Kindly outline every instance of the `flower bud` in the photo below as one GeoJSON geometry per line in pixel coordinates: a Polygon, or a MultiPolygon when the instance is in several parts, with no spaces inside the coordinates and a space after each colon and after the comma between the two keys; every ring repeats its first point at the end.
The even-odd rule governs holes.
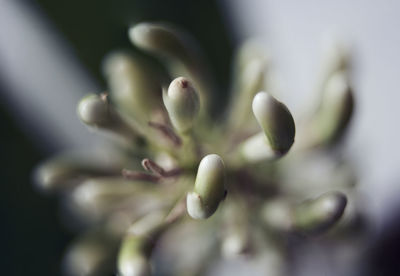
{"type": "Polygon", "coordinates": [[[148,51],[155,53],[167,58],[179,60],[186,65],[190,64],[192,56],[191,49],[188,45],[190,41],[188,39],[184,34],[173,28],[162,24],[150,23],[141,23],[134,26],[129,29],[129,37],[133,44],[142,49],[148,51]]]}
{"type": "Polygon", "coordinates": [[[137,142],[140,140],[138,135],[131,125],[126,122],[121,116],[109,103],[106,95],[100,95],[92,94],[85,97],[79,102],[77,110],[78,115],[82,122],[89,126],[99,128],[105,129],[117,134],[126,139],[137,142]]]}
{"type": "Polygon", "coordinates": [[[122,52],[116,52],[107,56],[103,64],[103,71],[107,78],[109,86],[111,91],[110,95],[112,99],[121,110],[140,121],[148,121],[153,111],[161,107],[161,94],[162,78],[160,72],[157,72],[148,62],[137,56],[122,52]]]}
{"type": "Polygon", "coordinates": [[[277,199],[272,199],[265,203],[261,209],[261,220],[269,227],[275,230],[280,231],[288,232],[292,229],[293,217],[293,206],[288,201],[283,198],[275,198],[277,199]]]}
{"type": "Polygon", "coordinates": [[[272,149],[278,153],[283,154],[287,152],[293,144],[295,135],[295,126],[293,118],[286,106],[282,103],[278,101],[269,94],[265,92],[258,92],[253,100],[252,107],[253,111],[258,123],[263,130],[272,149]]]}
{"type": "Polygon", "coordinates": [[[209,98],[215,90],[213,77],[210,74],[202,52],[195,41],[191,36],[175,27],[163,24],[151,23],[141,23],[134,26],[129,29],[129,37],[132,43],[139,48],[161,57],[172,76],[182,76],[189,77],[197,87],[202,104],[202,108],[208,108],[209,98]]]}
{"type": "Polygon", "coordinates": [[[317,140],[313,143],[318,145],[323,144],[329,144],[334,142],[341,138],[345,131],[350,121],[352,115],[354,104],[353,96],[346,73],[343,71],[338,71],[329,78],[325,86],[322,100],[314,121],[313,130],[317,140]]]}
{"type": "Polygon", "coordinates": [[[64,264],[67,275],[83,275],[92,276],[110,274],[114,271],[114,257],[117,252],[119,243],[119,238],[111,235],[103,230],[96,229],[89,232],[80,237],[72,245],[68,250],[64,260],[64,264]]]}
{"type": "Polygon", "coordinates": [[[122,242],[120,250],[118,257],[118,267],[119,275],[124,276],[146,276],[151,275],[151,268],[149,260],[147,253],[148,242],[145,237],[128,234],[122,242]]]}
{"type": "Polygon", "coordinates": [[[299,205],[294,211],[294,220],[293,225],[294,229],[301,232],[313,234],[314,233],[319,233],[327,230],[331,227],[340,219],[344,212],[347,202],[347,198],[343,193],[339,192],[328,192],[323,194],[315,199],[309,200],[299,205]]]}
{"type": "Polygon", "coordinates": [[[129,228],[125,237],[122,242],[118,257],[118,270],[121,276],[142,276],[151,275],[150,256],[155,242],[167,227],[164,220],[166,214],[162,211],[156,211],[146,215],[132,224],[129,228]]]}
{"type": "Polygon", "coordinates": [[[99,95],[92,94],[87,96],[80,101],[78,105],[78,114],[81,120],[86,124],[91,126],[100,127],[105,127],[111,124],[113,120],[109,105],[106,100],[102,99],[99,95]]]}
{"type": "Polygon", "coordinates": [[[189,81],[186,78],[180,77],[172,81],[168,89],[167,93],[163,92],[163,98],[165,106],[167,110],[173,126],[177,130],[182,133],[189,131],[192,127],[199,113],[199,106],[200,106],[198,93],[197,92],[189,81]]]}
{"type": "Polygon", "coordinates": [[[220,202],[224,199],[226,191],[225,188],[225,168],[222,158],[215,154],[211,154],[204,157],[201,161],[199,165],[195,183],[194,191],[187,194],[187,210],[190,216],[195,219],[204,219],[210,217],[216,210],[220,202]]]}

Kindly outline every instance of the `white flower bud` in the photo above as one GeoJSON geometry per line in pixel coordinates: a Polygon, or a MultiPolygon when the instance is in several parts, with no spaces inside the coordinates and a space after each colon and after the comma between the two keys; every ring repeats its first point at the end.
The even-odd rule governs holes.
{"type": "Polygon", "coordinates": [[[315,199],[306,201],[298,206],[294,211],[294,220],[293,225],[295,230],[306,233],[319,233],[327,230],[331,227],[340,219],[344,212],[345,208],[347,204],[347,198],[343,193],[339,192],[327,192],[315,199]]]}
{"type": "Polygon", "coordinates": [[[284,104],[278,101],[269,94],[265,92],[258,92],[253,100],[252,109],[257,121],[263,130],[272,149],[278,153],[283,154],[287,152],[293,144],[295,135],[295,124],[292,115],[284,104]]]}
{"type": "Polygon", "coordinates": [[[195,219],[204,219],[210,217],[216,210],[220,202],[224,199],[226,191],[225,188],[225,168],[222,158],[215,154],[211,154],[204,157],[200,162],[196,178],[194,191],[187,194],[187,210],[190,216],[195,219]]]}
{"type": "Polygon", "coordinates": [[[141,49],[155,53],[170,59],[176,59],[187,65],[192,62],[191,57],[190,49],[187,47],[189,42],[187,38],[182,33],[171,27],[162,24],[150,23],[141,23],[134,26],[129,29],[129,37],[132,43],[141,49]]]}
{"type": "Polygon", "coordinates": [[[149,259],[146,252],[148,247],[147,243],[147,239],[144,237],[132,235],[128,234],[122,242],[120,250],[118,257],[118,269],[119,275],[124,276],[146,276],[151,275],[151,268],[150,264],[149,259]]]}
{"type": "Polygon", "coordinates": [[[64,265],[67,275],[82,275],[93,276],[103,274],[111,274],[114,269],[114,257],[117,252],[119,243],[119,238],[112,236],[104,231],[96,229],[89,232],[83,235],[70,246],[64,259],[64,265]]]}
{"type": "Polygon", "coordinates": [[[110,112],[109,106],[106,100],[102,99],[101,96],[94,94],[90,94],[84,98],[79,102],[77,111],[80,118],[84,123],[91,126],[102,127],[108,126],[112,121],[112,116],[110,112]]]}
{"type": "Polygon", "coordinates": [[[165,106],[167,110],[172,123],[175,129],[182,133],[189,131],[192,127],[199,113],[199,106],[200,106],[198,93],[197,92],[189,81],[186,78],[180,77],[172,81],[168,89],[167,93],[163,92],[163,98],[165,106]]]}
{"type": "Polygon", "coordinates": [[[107,99],[107,95],[100,95],[92,94],[85,97],[79,102],[77,110],[78,115],[82,122],[92,127],[105,129],[116,134],[125,139],[129,142],[133,142],[137,143],[141,140],[138,134],[131,124],[126,121],[109,103],[107,99]]]}
{"type": "Polygon", "coordinates": [[[142,58],[122,52],[114,52],[106,57],[103,63],[103,70],[108,82],[110,89],[110,95],[112,99],[121,110],[140,121],[148,121],[153,111],[161,107],[161,95],[162,77],[160,73],[156,70],[142,58]]]}
{"type": "Polygon", "coordinates": [[[331,76],[326,83],[322,100],[318,111],[315,115],[315,119],[313,127],[313,134],[316,138],[315,145],[323,144],[328,144],[337,141],[344,133],[350,121],[353,112],[354,102],[352,91],[349,85],[348,77],[344,71],[338,71],[331,76]]]}

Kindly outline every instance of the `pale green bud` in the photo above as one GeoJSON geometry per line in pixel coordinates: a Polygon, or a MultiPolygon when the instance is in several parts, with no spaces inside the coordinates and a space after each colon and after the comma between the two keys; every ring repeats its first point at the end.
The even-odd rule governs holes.
{"type": "Polygon", "coordinates": [[[122,242],[120,250],[118,257],[118,269],[119,275],[124,276],[146,276],[151,275],[151,267],[147,251],[148,251],[148,241],[145,237],[133,235],[128,234],[122,242]]]}
{"type": "Polygon", "coordinates": [[[78,275],[93,276],[110,274],[113,272],[114,268],[115,255],[118,250],[119,238],[118,238],[107,233],[103,230],[99,230],[95,229],[83,235],[76,240],[68,250],[64,260],[64,264],[67,275],[75,276],[78,275]]]}
{"type": "Polygon", "coordinates": [[[35,173],[35,180],[38,187],[44,191],[52,191],[65,188],[72,186],[79,181],[78,179],[87,174],[86,169],[81,167],[77,164],[64,160],[59,160],[55,159],[45,163],[38,167],[35,173]]]}
{"type": "Polygon", "coordinates": [[[79,102],[77,111],[80,118],[84,123],[90,126],[101,127],[106,127],[113,123],[113,115],[111,114],[110,107],[107,101],[100,96],[95,94],[90,94],[84,98],[79,102]]]}
{"type": "Polygon", "coordinates": [[[200,162],[195,182],[194,191],[187,194],[187,210],[190,216],[195,219],[204,219],[210,217],[216,210],[219,204],[224,198],[226,194],[225,183],[226,179],[225,174],[225,167],[222,158],[215,154],[211,154],[204,157],[200,162]]]}
{"type": "Polygon", "coordinates": [[[169,26],[153,23],[141,23],[134,26],[129,29],[129,37],[133,44],[140,48],[160,55],[167,58],[179,60],[186,65],[192,64],[192,56],[193,54],[190,47],[188,47],[190,43],[189,39],[184,34],[169,26]]]}
{"type": "Polygon", "coordinates": [[[291,114],[285,105],[277,100],[266,92],[258,92],[253,100],[252,106],[253,112],[267,139],[272,149],[281,154],[285,154],[293,144],[295,135],[295,126],[293,118],[291,114]]]}
{"type": "Polygon", "coordinates": [[[169,71],[172,76],[182,76],[189,77],[195,84],[198,89],[199,94],[202,104],[202,108],[208,107],[208,97],[211,92],[215,90],[213,78],[209,73],[201,51],[191,36],[180,30],[169,25],[153,23],[139,23],[129,29],[129,37],[132,43],[142,50],[147,51],[163,58],[169,71]]]}
{"type": "Polygon", "coordinates": [[[195,122],[199,113],[199,106],[200,106],[198,93],[194,88],[192,84],[185,78],[179,77],[172,81],[168,89],[167,93],[163,92],[163,98],[165,106],[167,110],[173,126],[177,131],[182,133],[190,130],[195,122]]]}
{"type": "Polygon", "coordinates": [[[353,112],[354,104],[354,100],[352,91],[349,85],[348,77],[344,71],[338,71],[329,78],[324,88],[322,100],[318,111],[315,115],[315,120],[313,130],[317,140],[313,143],[317,145],[322,144],[328,144],[337,141],[344,133],[350,121],[353,112]]]}
{"type": "Polygon", "coordinates": [[[72,157],[68,156],[61,156],[52,159],[42,164],[35,170],[34,175],[37,186],[44,191],[50,192],[71,188],[83,181],[89,177],[98,176],[104,176],[114,174],[118,172],[116,168],[109,164],[101,164],[92,160],[86,160],[81,156],[76,156],[72,157]]]}
{"type": "Polygon", "coordinates": [[[136,142],[140,141],[139,137],[137,133],[129,123],[124,119],[121,116],[109,103],[106,95],[90,94],[82,99],[78,104],[77,111],[78,115],[82,122],[89,126],[97,128],[101,128],[112,132],[130,141],[136,142]]]}
{"type": "Polygon", "coordinates": [[[347,198],[342,192],[328,192],[323,194],[315,199],[309,200],[301,204],[295,208],[293,225],[294,229],[301,232],[313,234],[314,233],[319,233],[327,230],[339,221],[344,212],[347,202],[347,198]]]}
{"type": "Polygon", "coordinates": [[[278,231],[283,231],[287,232],[292,229],[293,219],[293,208],[292,204],[288,201],[282,198],[277,198],[268,201],[261,209],[261,214],[260,212],[261,219],[266,225],[278,231]]]}
{"type": "Polygon", "coordinates": [[[131,115],[136,119],[147,122],[154,111],[161,107],[161,88],[163,79],[160,73],[156,70],[142,58],[122,52],[114,52],[106,57],[103,64],[103,70],[108,82],[111,91],[110,95],[113,101],[126,113],[131,115]]]}
{"type": "Polygon", "coordinates": [[[142,276],[151,275],[150,256],[155,242],[167,226],[164,220],[166,214],[162,211],[157,211],[148,214],[138,220],[130,226],[125,237],[122,242],[118,257],[118,270],[121,276],[142,276]]]}

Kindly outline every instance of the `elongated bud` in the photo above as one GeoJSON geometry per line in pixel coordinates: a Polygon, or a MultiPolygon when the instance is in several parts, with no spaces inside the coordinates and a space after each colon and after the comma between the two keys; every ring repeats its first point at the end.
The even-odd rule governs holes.
{"type": "Polygon", "coordinates": [[[147,253],[148,242],[145,237],[133,235],[128,234],[122,242],[118,258],[118,267],[119,275],[124,276],[146,276],[151,275],[151,268],[149,260],[147,253]]]}
{"type": "Polygon", "coordinates": [[[284,104],[278,101],[269,94],[265,92],[258,92],[253,100],[252,109],[257,121],[263,130],[272,149],[277,152],[283,154],[287,152],[293,144],[295,135],[295,124],[292,115],[284,104]]]}
{"type": "Polygon", "coordinates": [[[267,225],[273,229],[277,231],[282,231],[287,232],[292,229],[293,221],[293,208],[292,204],[288,201],[282,198],[273,199],[268,201],[261,209],[261,220],[267,225]]]}
{"type": "Polygon", "coordinates": [[[160,73],[150,66],[146,61],[139,57],[122,52],[116,52],[107,56],[103,64],[103,70],[108,82],[111,91],[110,95],[113,101],[126,113],[133,116],[137,120],[148,121],[152,112],[161,107],[161,88],[163,79],[160,73]]]}
{"type": "Polygon", "coordinates": [[[55,159],[47,162],[38,167],[35,172],[35,180],[36,184],[41,190],[46,191],[52,191],[61,190],[72,186],[77,183],[86,176],[90,175],[88,169],[75,163],[70,162],[66,160],[59,159],[55,159]]]}
{"type": "Polygon", "coordinates": [[[175,129],[182,133],[187,131],[191,129],[199,113],[199,106],[200,106],[198,93],[197,92],[189,81],[186,78],[180,77],[172,81],[168,89],[167,93],[163,92],[163,99],[170,118],[173,125],[175,129]]]}
{"type": "Polygon", "coordinates": [[[313,130],[317,140],[313,143],[317,145],[326,144],[331,144],[341,138],[348,126],[353,112],[354,104],[354,100],[351,88],[350,89],[348,78],[344,71],[338,71],[331,76],[328,80],[325,87],[323,97],[318,111],[316,115],[313,130]]]}
{"type": "Polygon", "coordinates": [[[167,58],[179,60],[187,66],[190,66],[193,61],[193,46],[189,38],[181,32],[170,26],[154,23],[141,23],[134,26],[129,29],[129,37],[133,44],[142,49],[149,51],[167,58]]]}
{"type": "Polygon", "coordinates": [[[114,175],[120,173],[120,168],[119,161],[115,159],[113,162],[102,162],[96,159],[99,156],[84,156],[81,154],[63,154],[45,162],[35,169],[34,173],[35,183],[38,187],[45,192],[54,192],[61,191],[72,188],[83,181],[90,177],[98,177],[114,175]]]}
{"type": "Polygon", "coordinates": [[[107,95],[102,95],[90,94],[81,100],[78,105],[77,112],[80,119],[87,125],[93,127],[105,129],[115,133],[121,136],[130,140],[137,140],[138,136],[131,126],[121,117],[119,113],[114,110],[112,106],[108,103],[107,95]]]}
{"type": "Polygon", "coordinates": [[[95,229],[83,235],[76,241],[72,245],[68,250],[64,259],[64,263],[66,274],[71,276],[82,275],[92,276],[112,274],[114,270],[115,255],[118,250],[119,238],[118,238],[107,233],[103,230],[95,229]]]}
{"type": "Polygon", "coordinates": [[[322,232],[327,230],[331,227],[340,219],[344,212],[347,202],[347,198],[343,193],[339,192],[328,192],[315,199],[307,201],[303,203],[296,207],[294,211],[294,220],[293,225],[294,229],[301,232],[313,234],[322,232]]]}
{"type": "Polygon", "coordinates": [[[242,45],[237,52],[235,57],[233,85],[232,98],[229,108],[229,125],[235,129],[246,125],[251,115],[251,109],[252,101],[256,93],[264,90],[269,87],[268,74],[269,60],[260,46],[255,41],[249,40],[242,45]]]}
{"type": "Polygon", "coordinates": [[[210,217],[216,210],[220,202],[224,199],[226,191],[225,188],[225,168],[222,158],[215,154],[211,154],[204,157],[200,162],[196,178],[194,190],[193,192],[189,192],[187,196],[187,210],[190,216],[195,219],[204,219],[210,217]]]}
{"type": "Polygon", "coordinates": [[[105,217],[111,213],[120,210],[128,210],[132,216],[138,214],[149,212],[163,206],[163,200],[169,200],[170,196],[167,196],[161,199],[148,190],[148,183],[136,181],[135,182],[115,177],[110,177],[106,178],[95,178],[86,180],[73,190],[70,197],[70,209],[88,221],[91,220],[96,221],[105,217]]]}
{"type": "Polygon", "coordinates": [[[153,23],[139,23],[129,29],[129,37],[132,43],[141,49],[149,52],[163,58],[172,76],[181,76],[190,77],[199,89],[199,94],[202,104],[202,108],[208,107],[208,96],[214,89],[214,82],[208,71],[204,61],[205,60],[197,44],[192,37],[183,31],[169,25],[153,23]]]}
{"type": "Polygon", "coordinates": [[[155,243],[158,237],[166,227],[165,222],[164,224],[165,212],[159,211],[147,215],[140,219],[130,226],[122,242],[118,257],[118,267],[119,275],[124,276],[146,276],[151,274],[150,256],[155,243]]]}

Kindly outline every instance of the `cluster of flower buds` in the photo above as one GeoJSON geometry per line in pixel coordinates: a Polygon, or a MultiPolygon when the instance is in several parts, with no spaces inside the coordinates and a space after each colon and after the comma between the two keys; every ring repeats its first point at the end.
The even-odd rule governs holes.
{"type": "Polygon", "coordinates": [[[214,263],[216,252],[221,252],[221,258],[246,254],[250,256],[263,256],[264,251],[284,252],[287,235],[299,235],[305,238],[331,231],[345,213],[347,201],[352,194],[352,178],[338,169],[327,171],[318,179],[309,180],[293,172],[293,168],[302,167],[311,154],[335,144],[344,133],[351,117],[353,106],[353,97],[349,82],[348,59],[341,49],[331,50],[320,87],[321,96],[310,116],[298,124],[287,107],[272,95],[277,95],[270,73],[270,61],[254,43],[246,43],[237,53],[230,101],[220,109],[220,116],[215,118],[210,115],[210,107],[216,96],[213,83],[201,52],[189,35],[174,27],[155,23],[140,23],[129,29],[129,38],[137,48],[158,58],[166,65],[163,71],[144,57],[124,52],[116,52],[106,57],[102,68],[109,85],[109,93],[88,95],[78,104],[77,113],[82,122],[92,129],[113,134],[114,142],[108,149],[112,156],[105,154],[106,163],[97,158],[86,160],[71,155],[59,157],[40,166],[36,174],[37,183],[42,190],[53,192],[62,191],[65,195],[65,208],[74,226],[87,231],[69,249],[65,259],[66,271],[72,275],[108,275],[116,272],[122,276],[150,275],[155,271],[164,271],[166,275],[197,275],[206,270],[211,256],[214,263]],[[271,237],[275,239],[274,246],[266,245],[271,237]],[[184,235],[188,228],[196,234],[184,235]],[[200,252],[202,247],[208,249],[209,253],[200,252]],[[182,256],[172,258],[175,253],[182,256]]]}

